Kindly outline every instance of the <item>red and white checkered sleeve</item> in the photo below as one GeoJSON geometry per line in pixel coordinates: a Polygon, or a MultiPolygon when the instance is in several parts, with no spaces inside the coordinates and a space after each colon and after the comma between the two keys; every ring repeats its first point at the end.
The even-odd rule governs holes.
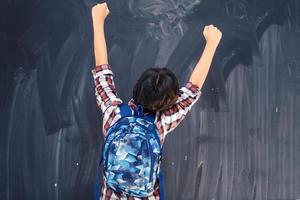
{"type": "Polygon", "coordinates": [[[191,82],[187,82],[185,86],[180,89],[180,93],[179,94],[178,99],[174,105],[170,108],[160,112],[158,115],[156,123],[158,129],[160,133],[163,137],[165,137],[167,133],[168,133],[175,129],[185,117],[186,116],[188,112],[197,101],[201,95],[201,92],[200,88],[196,85],[192,84],[191,82]]]}
{"type": "Polygon", "coordinates": [[[113,74],[111,66],[108,64],[101,64],[103,65],[98,65],[93,69],[91,71],[93,75],[95,86],[95,94],[98,107],[100,108],[103,114],[104,114],[107,109],[111,106],[115,106],[121,104],[122,100],[119,98],[117,96],[115,85],[113,78],[113,74]]]}

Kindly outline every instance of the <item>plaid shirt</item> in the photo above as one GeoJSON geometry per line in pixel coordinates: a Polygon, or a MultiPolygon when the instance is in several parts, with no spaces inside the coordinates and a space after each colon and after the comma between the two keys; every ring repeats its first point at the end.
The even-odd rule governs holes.
{"type": "MultiPolygon", "coordinates": [[[[108,64],[104,64],[96,66],[91,71],[93,75],[95,86],[95,91],[96,101],[98,106],[101,110],[103,114],[103,126],[102,130],[104,138],[109,127],[115,123],[120,117],[120,110],[118,105],[124,102],[120,99],[117,95],[113,78],[113,74],[111,66],[108,64]]],[[[201,94],[200,88],[190,82],[187,82],[184,86],[180,88],[180,92],[177,100],[174,105],[170,108],[160,112],[157,112],[155,118],[155,122],[160,138],[162,144],[166,135],[178,126],[179,124],[185,117],[188,112],[194,104],[199,98],[201,94]]],[[[140,198],[127,196],[127,195],[118,193],[104,186],[106,185],[102,183],[101,198],[105,200],[118,199],[129,199],[136,200],[140,198]]],[[[155,200],[159,200],[159,194],[158,181],[157,179],[155,190],[152,196],[142,199],[155,200]]],[[[132,98],[128,103],[133,110],[136,106],[132,98]]]]}

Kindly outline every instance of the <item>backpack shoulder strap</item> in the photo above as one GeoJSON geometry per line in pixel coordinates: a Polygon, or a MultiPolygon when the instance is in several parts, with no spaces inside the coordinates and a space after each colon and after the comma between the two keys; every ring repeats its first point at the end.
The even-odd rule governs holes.
{"type": "Polygon", "coordinates": [[[153,123],[154,123],[155,119],[155,116],[151,114],[148,114],[144,116],[144,119],[153,123]]]}
{"type": "Polygon", "coordinates": [[[119,105],[120,112],[121,118],[125,117],[134,116],[138,117],[139,116],[145,119],[146,120],[152,122],[153,124],[155,120],[155,116],[151,114],[144,115],[142,106],[141,105],[137,105],[135,109],[136,110],[132,110],[130,106],[127,104],[122,103],[122,104],[119,105]]]}
{"type": "Polygon", "coordinates": [[[119,105],[120,113],[121,117],[124,118],[122,117],[134,116],[134,114],[129,105],[123,103],[119,105]]]}

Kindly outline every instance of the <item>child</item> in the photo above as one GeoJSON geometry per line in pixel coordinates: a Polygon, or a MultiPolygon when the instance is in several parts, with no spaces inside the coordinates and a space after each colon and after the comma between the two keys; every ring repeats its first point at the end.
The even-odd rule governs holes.
{"type": "MultiPolygon", "coordinates": [[[[209,25],[204,28],[203,34],[206,40],[206,45],[201,57],[195,67],[188,82],[184,86],[179,89],[178,81],[175,75],[168,68],[151,68],[142,73],[133,90],[133,97],[127,104],[134,110],[137,105],[141,105],[145,115],[151,112],[155,117],[155,124],[162,144],[166,135],[179,125],[193,105],[199,98],[201,93],[201,89],[209,70],[214,54],[223,34],[213,25],[209,25]]],[[[113,79],[112,69],[108,62],[106,43],[104,33],[104,23],[109,11],[106,3],[96,4],[92,9],[92,13],[94,32],[94,41],[95,67],[92,71],[96,86],[95,89],[96,101],[103,114],[103,133],[105,138],[108,129],[121,117],[119,106],[123,102],[117,96],[113,79]]],[[[133,197],[107,187],[106,184],[102,184],[101,199],[142,199],[156,200],[160,199],[159,189],[158,184],[159,180],[157,179],[154,191],[150,196],[143,198],[133,197]]]]}

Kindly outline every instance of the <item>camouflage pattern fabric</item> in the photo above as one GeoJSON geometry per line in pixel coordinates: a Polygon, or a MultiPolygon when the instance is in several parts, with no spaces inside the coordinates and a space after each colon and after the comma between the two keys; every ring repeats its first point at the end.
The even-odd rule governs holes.
{"type": "Polygon", "coordinates": [[[106,137],[106,141],[104,145],[103,157],[104,169],[104,177],[106,185],[116,191],[120,191],[133,196],[142,197],[148,197],[154,190],[155,181],[158,176],[159,167],[160,163],[161,151],[160,141],[158,135],[155,124],[152,122],[148,121],[142,117],[124,117],[117,122],[109,129],[106,137]]]}

